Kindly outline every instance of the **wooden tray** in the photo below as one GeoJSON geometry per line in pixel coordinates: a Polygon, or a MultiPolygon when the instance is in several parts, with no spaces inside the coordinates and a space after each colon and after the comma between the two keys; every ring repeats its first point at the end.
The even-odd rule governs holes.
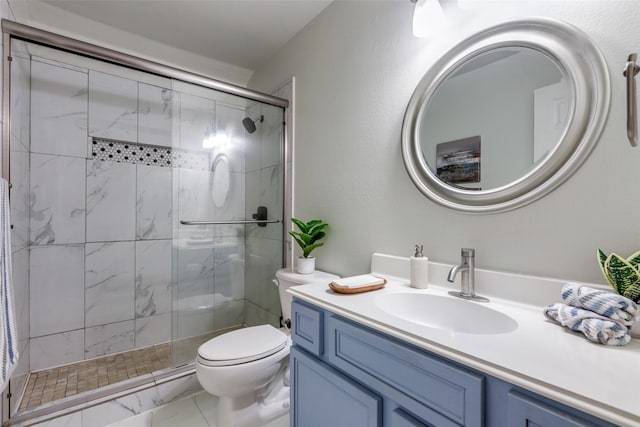
{"type": "Polygon", "coordinates": [[[387,284],[387,280],[383,278],[384,282],[383,283],[369,286],[352,289],[335,286],[333,282],[329,283],[330,289],[337,293],[346,294],[354,294],[372,291],[377,290],[383,288],[387,284]]]}

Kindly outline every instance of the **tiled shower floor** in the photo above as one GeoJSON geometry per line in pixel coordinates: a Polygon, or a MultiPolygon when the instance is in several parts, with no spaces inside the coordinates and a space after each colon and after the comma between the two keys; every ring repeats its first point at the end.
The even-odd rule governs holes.
{"type": "Polygon", "coordinates": [[[153,372],[188,363],[193,361],[198,346],[213,337],[229,330],[229,329],[179,341],[172,343],[167,343],[116,354],[39,371],[31,372],[19,407],[18,412],[34,408],[53,401],[69,397],[153,372]]]}
{"type": "Polygon", "coordinates": [[[33,408],[49,402],[92,390],[159,370],[169,368],[171,361],[171,345],[167,343],[145,348],[61,366],[31,373],[19,409],[20,411],[33,408]]]}

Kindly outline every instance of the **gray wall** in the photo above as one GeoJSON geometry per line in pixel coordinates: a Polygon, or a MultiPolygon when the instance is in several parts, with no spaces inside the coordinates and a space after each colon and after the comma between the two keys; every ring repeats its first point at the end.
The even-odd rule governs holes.
{"type": "Polygon", "coordinates": [[[322,217],[331,225],[325,247],[317,251],[318,268],[343,274],[368,272],[372,251],[409,256],[414,243],[425,244],[425,254],[435,261],[458,262],[460,247],[476,247],[478,266],[583,281],[603,282],[596,259],[596,248],[628,255],[639,248],[640,227],[638,223],[640,208],[637,185],[640,180],[640,149],[632,149],[626,141],[624,83],[620,70],[628,54],[638,49],[640,38],[636,23],[640,10],[640,1],[613,1],[459,2],[476,8],[468,17],[450,15],[452,27],[432,40],[414,38],[411,32],[413,5],[407,1],[336,1],[287,44],[269,64],[253,74],[249,87],[265,91],[293,75],[296,79],[295,171],[294,216],[303,218],[322,217]],[[612,77],[612,102],[608,122],[594,152],[580,170],[557,190],[533,204],[511,212],[481,216],[461,214],[436,205],[421,195],[411,182],[403,166],[400,147],[401,126],[405,109],[416,83],[441,52],[480,28],[499,22],[509,16],[546,16],[565,20],[587,33],[603,51],[612,77]]]}

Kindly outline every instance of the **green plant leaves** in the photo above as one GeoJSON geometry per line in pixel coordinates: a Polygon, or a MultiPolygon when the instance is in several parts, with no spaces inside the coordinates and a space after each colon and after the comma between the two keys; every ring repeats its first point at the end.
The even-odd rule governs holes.
{"type": "Polygon", "coordinates": [[[318,241],[326,237],[326,233],[324,231],[329,225],[318,219],[311,220],[306,223],[296,218],[291,218],[291,221],[297,226],[300,231],[290,231],[289,233],[295,240],[303,251],[303,257],[307,258],[313,250],[323,245],[323,243],[319,243],[318,241]]]}
{"type": "Polygon", "coordinates": [[[640,301],[640,281],[634,284],[629,286],[625,291],[623,295],[624,296],[630,299],[635,302],[640,301]]]}
{"type": "Polygon", "coordinates": [[[629,263],[633,265],[635,269],[640,271],[640,251],[638,251],[630,256],[627,260],[629,263]]]}
{"type": "Polygon", "coordinates": [[[608,273],[605,266],[607,258],[607,255],[600,249],[598,249],[598,256],[601,270],[604,276],[608,283],[612,285],[615,289],[614,281],[608,273]]]}
{"type": "Polygon", "coordinates": [[[311,245],[304,248],[303,249],[303,255],[305,258],[309,258],[308,257],[313,250],[324,245],[324,243],[320,242],[321,243],[316,243],[311,245]]]}
{"type": "Polygon", "coordinates": [[[308,228],[307,224],[297,219],[292,217],[291,220],[300,230],[302,233],[306,233],[308,232],[308,228]]]}
{"type": "Polygon", "coordinates": [[[304,249],[307,245],[301,238],[296,235],[301,233],[299,233],[294,231],[290,231],[289,234],[293,237],[300,247],[304,249]]]}
{"type": "Polygon", "coordinates": [[[604,276],[616,292],[634,301],[640,301],[640,273],[639,269],[640,263],[640,252],[636,252],[627,259],[625,259],[614,253],[607,256],[598,248],[598,257],[601,269],[604,276]]]}
{"type": "Polygon", "coordinates": [[[627,261],[616,254],[611,254],[607,259],[605,266],[606,270],[613,281],[618,292],[618,293],[623,294],[628,287],[638,281],[639,279],[637,270],[627,261]]]}

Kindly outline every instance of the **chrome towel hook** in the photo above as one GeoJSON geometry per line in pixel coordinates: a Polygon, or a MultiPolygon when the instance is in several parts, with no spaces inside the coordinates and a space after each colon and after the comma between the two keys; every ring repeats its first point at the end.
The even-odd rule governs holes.
{"type": "Polygon", "coordinates": [[[636,65],[637,53],[633,53],[629,55],[623,74],[626,78],[627,86],[627,135],[630,143],[633,147],[637,146],[637,118],[636,95],[636,90],[635,77],[640,71],[640,66],[636,65]]]}

